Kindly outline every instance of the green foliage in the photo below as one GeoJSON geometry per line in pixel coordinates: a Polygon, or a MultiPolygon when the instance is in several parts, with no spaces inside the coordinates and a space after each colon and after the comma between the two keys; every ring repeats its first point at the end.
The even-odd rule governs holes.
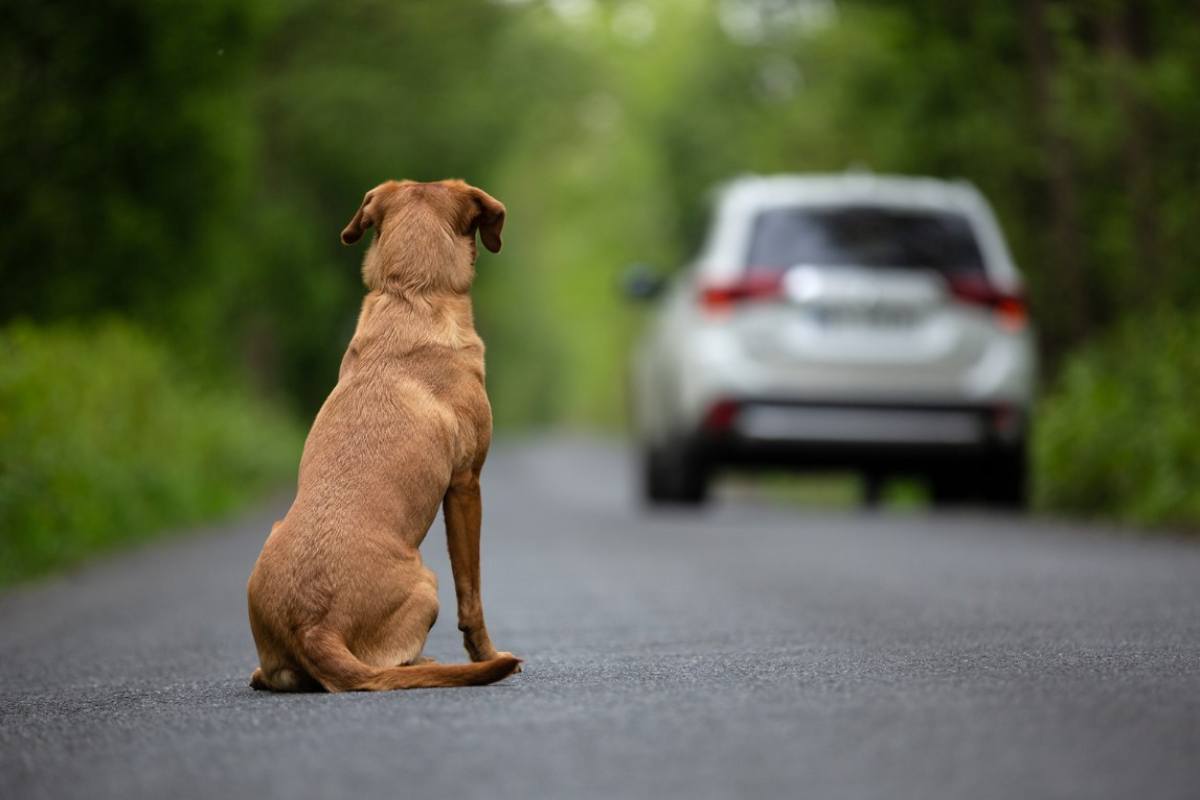
{"type": "Polygon", "coordinates": [[[249,129],[244,76],[256,58],[253,48],[262,19],[258,4],[231,0],[184,4],[127,0],[76,3],[18,0],[6,4],[0,23],[0,61],[6,77],[0,92],[0,205],[6,209],[0,232],[0,319],[29,314],[41,319],[117,311],[176,325],[181,300],[220,278],[222,271],[237,266],[237,225],[248,176],[249,129]]]}
{"type": "Polygon", "coordinates": [[[1112,517],[1136,524],[1170,524],[1200,529],[1200,427],[1197,423],[1197,388],[1200,384],[1200,315],[1164,312],[1125,322],[1116,332],[1070,356],[1058,381],[1041,405],[1036,423],[1034,455],[1036,499],[1043,508],[1112,517]]]}
{"type": "Polygon", "coordinates": [[[199,388],[161,346],[128,324],[111,322],[92,327],[36,328],[19,322],[0,330],[0,584],[74,562],[87,554],[139,539],[164,527],[186,524],[228,511],[293,474],[299,450],[298,431],[275,411],[237,392],[199,388]]]}

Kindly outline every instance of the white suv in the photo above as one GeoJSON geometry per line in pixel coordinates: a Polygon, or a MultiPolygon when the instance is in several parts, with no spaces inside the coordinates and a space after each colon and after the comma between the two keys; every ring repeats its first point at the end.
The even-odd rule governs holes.
{"type": "Polygon", "coordinates": [[[665,293],[662,304],[633,357],[631,384],[632,425],[643,453],[643,491],[648,502],[702,503],[714,470],[727,467],[853,468],[866,475],[869,492],[891,473],[925,475],[937,503],[979,499],[1008,507],[1025,503],[1025,454],[1035,373],[1034,343],[1019,275],[990,206],[973,186],[960,182],[850,174],[833,176],[741,177],[720,189],[706,240],[695,261],[668,284],[637,267],[627,276],[626,292],[642,299],[665,293]]]}

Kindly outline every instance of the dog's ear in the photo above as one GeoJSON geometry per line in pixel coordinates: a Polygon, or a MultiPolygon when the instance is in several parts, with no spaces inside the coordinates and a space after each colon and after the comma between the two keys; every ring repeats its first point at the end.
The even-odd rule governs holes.
{"type": "Polygon", "coordinates": [[[506,209],[504,205],[486,192],[475,187],[470,187],[472,207],[468,231],[472,236],[477,229],[481,240],[486,248],[493,253],[499,252],[502,246],[501,233],[506,217],[506,209]]]}
{"type": "Polygon", "coordinates": [[[351,245],[360,240],[367,228],[375,224],[372,205],[373,195],[374,190],[367,192],[359,208],[341,233],[341,240],[344,245],[351,245]]]}

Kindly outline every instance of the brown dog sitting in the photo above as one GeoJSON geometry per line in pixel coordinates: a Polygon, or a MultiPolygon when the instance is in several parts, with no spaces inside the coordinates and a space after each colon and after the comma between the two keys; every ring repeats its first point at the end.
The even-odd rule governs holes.
{"type": "Polygon", "coordinates": [[[370,190],[340,237],[345,245],[357,242],[372,224],[378,231],[361,267],[368,291],[336,384],[314,421],[301,458],[297,496],[285,518],[273,527],[248,582],[249,616],[260,662],[250,681],[254,688],[278,690],[379,690],[488,684],[519,671],[520,660],[493,647],[485,626],[480,595],[480,473],[490,443],[492,419],[484,384],[483,344],[474,329],[469,291],[474,275],[476,230],[489,251],[499,252],[506,208],[488,194],[459,180],[428,183],[390,181],[370,190]],[[423,565],[418,549],[442,505],[458,603],[459,626],[472,663],[441,665],[421,656],[426,637],[438,614],[436,575],[423,565]]]}

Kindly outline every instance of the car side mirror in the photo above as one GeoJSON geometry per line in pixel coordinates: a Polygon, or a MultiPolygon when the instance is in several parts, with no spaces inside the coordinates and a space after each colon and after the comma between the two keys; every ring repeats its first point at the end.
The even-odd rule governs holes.
{"type": "Polygon", "coordinates": [[[626,268],[621,280],[621,288],[623,293],[627,298],[635,301],[644,302],[655,299],[661,295],[667,284],[667,279],[655,269],[647,264],[635,263],[626,268]]]}

